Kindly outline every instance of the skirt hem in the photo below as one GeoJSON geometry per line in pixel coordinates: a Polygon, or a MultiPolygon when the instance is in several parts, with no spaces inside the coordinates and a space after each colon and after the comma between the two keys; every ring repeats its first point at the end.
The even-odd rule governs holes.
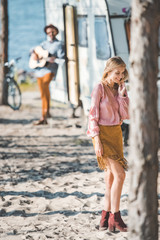
{"type": "Polygon", "coordinates": [[[98,167],[102,170],[107,170],[108,163],[107,158],[109,158],[116,161],[117,162],[121,164],[121,165],[124,169],[126,172],[128,169],[128,161],[124,158],[125,157],[121,158],[115,155],[111,155],[113,156],[109,156],[97,157],[98,167]],[[104,159],[105,157],[105,161],[104,159]]]}

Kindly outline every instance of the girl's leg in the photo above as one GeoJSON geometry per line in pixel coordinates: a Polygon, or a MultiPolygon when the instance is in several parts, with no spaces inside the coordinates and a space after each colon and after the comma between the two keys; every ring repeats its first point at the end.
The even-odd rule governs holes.
{"type": "Polygon", "coordinates": [[[109,162],[110,169],[113,175],[113,181],[111,189],[111,212],[114,213],[119,211],[120,203],[120,199],[123,185],[125,177],[125,172],[123,168],[120,163],[116,162],[115,160],[109,159],[108,160],[108,164],[109,162]]]}
{"type": "Polygon", "coordinates": [[[104,210],[102,211],[100,223],[99,228],[99,230],[105,230],[109,227],[108,226],[109,213],[111,209],[111,189],[113,181],[113,175],[109,169],[106,169],[108,170],[104,172],[105,176],[104,174],[105,186],[106,186],[105,197],[104,202],[105,200],[104,206],[104,210]]]}
{"type": "Polygon", "coordinates": [[[109,224],[109,230],[111,231],[115,231],[116,228],[120,230],[121,231],[125,232],[127,231],[127,227],[125,223],[123,221],[119,210],[120,204],[120,199],[123,185],[125,177],[125,173],[123,168],[119,163],[114,160],[110,159],[108,159],[109,165],[110,165],[110,169],[114,177],[111,189],[111,211],[109,215],[108,226],[109,224]]]}
{"type": "Polygon", "coordinates": [[[104,174],[106,175],[104,177],[105,181],[105,187],[106,187],[105,191],[105,195],[104,210],[107,211],[111,211],[111,189],[113,181],[113,175],[109,168],[108,167],[107,172],[106,170],[104,174]]]}

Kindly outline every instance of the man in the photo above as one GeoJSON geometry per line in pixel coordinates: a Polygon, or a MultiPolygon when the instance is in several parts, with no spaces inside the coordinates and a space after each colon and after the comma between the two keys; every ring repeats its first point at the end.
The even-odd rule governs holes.
{"type": "MultiPolygon", "coordinates": [[[[48,37],[47,41],[42,42],[40,46],[45,50],[47,50],[49,54],[46,60],[46,63],[44,67],[39,67],[35,68],[35,75],[37,78],[37,80],[39,87],[41,95],[42,105],[42,116],[40,120],[35,123],[35,125],[47,124],[47,118],[51,117],[50,112],[50,96],[49,85],[51,81],[56,75],[58,67],[58,59],[63,59],[65,55],[63,47],[61,43],[56,37],[56,36],[59,32],[58,28],[51,24],[45,27],[44,30],[48,37]]],[[[31,55],[31,59],[35,61],[40,62],[41,58],[38,55],[35,48],[31,55]]]]}

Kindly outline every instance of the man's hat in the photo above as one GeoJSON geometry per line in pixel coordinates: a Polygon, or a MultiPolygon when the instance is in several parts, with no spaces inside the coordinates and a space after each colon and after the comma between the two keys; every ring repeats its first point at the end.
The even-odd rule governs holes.
{"type": "Polygon", "coordinates": [[[50,24],[46,26],[45,26],[44,30],[45,34],[48,28],[54,28],[56,31],[58,35],[59,31],[57,27],[51,24],[50,24]]]}

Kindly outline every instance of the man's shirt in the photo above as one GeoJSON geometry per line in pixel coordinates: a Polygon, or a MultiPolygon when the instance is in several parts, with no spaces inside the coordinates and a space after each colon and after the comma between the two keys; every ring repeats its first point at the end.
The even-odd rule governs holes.
{"type": "Polygon", "coordinates": [[[64,59],[65,55],[64,48],[62,44],[59,40],[55,38],[53,41],[49,41],[47,40],[41,43],[41,47],[49,52],[49,56],[51,57],[55,57],[56,58],[54,62],[54,63],[47,62],[46,66],[41,68],[39,67],[35,69],[35,76],[38,77],[42,77],[48,73],[52,72],[56,77],[56,75],[58,68],[58,64],[63,61],[63,62],[65,61],[61,59],[64,59]]]}

